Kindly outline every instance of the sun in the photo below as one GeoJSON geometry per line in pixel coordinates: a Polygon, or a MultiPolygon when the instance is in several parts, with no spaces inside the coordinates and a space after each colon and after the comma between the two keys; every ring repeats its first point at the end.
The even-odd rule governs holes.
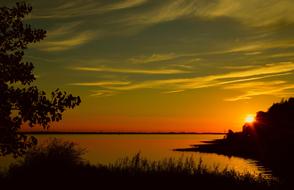
{"type": "Polygon", "coordinates": [[[246,116],[245,121],[247,123],[251,123],[255,121],[255,118],[253,114],[250,114],[246,116]]]}

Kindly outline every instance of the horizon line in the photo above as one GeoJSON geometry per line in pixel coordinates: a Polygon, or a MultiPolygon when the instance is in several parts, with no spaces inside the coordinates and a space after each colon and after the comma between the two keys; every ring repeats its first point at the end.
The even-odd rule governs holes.
{"type": "Polygon", "coordinates": [[[128,131],[130,132],[123,131],[119,131],[115,132],[111,131],[101,131],[97,132],[91,131],[22,131],[18,133],[25,134],[227,134],[224,132],[171,132],[173,131],[167,132],[144,132],[128,131]]]}

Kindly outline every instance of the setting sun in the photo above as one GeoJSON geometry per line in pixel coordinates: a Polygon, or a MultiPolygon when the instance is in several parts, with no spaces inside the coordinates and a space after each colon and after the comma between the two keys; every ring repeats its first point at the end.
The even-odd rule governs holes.
{"type": "Polygon", "coordinates": [[[254,115],[250,114],[251,115],[247,115],[245,119],[246,124],[247,123],[251,123],[254,122],[255,118],[254,115]]]}

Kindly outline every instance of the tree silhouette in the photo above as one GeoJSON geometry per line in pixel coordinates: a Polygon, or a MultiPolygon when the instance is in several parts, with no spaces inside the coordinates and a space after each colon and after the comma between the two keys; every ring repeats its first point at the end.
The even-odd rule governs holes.
{"type": "Polygon", "coordinates": [[[23,62],[24,51],[29,44],[38,42],[46,36],[46,31],[42,29],[32,29],[30,25],[23,25],[24,17],[32,11],[32,7],[24,2],[22,2],[11,8],[4,6],[0,8],[0,155],[13,154],[15,157],[20,156],[31,146],[37,144],[36,138],[27,136],[19,132],[24,123],[28,124],[31,127],[39,125],[45,128],[49,127],[50,122],[58,121],[62,119],[62,114],[66,108],[73,108],[81,103],[80,97],[75,97],[57,89],[51,93],[51,98],[47,97],[44,91],[40,91],[37,86],[33,86],[32,82],[36,79],[33,73],[34,65],[30,62],[23,62]]]}

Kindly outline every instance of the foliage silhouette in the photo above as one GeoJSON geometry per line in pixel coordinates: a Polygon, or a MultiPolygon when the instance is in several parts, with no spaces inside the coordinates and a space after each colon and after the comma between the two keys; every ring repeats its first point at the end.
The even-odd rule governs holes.
{"type": "Polygon", "coordinates": [[[24,52],[27,48],[29,44],[38,42],[45,38],[46,31],[42,29],[34,29],[29,25],[23,24],[24,17],[32,11],[32,7],[24,2],[21,3],[16,3],[16,6],[11,8],[4,6],[0,8],[0,155],[13,154],[15,157],[23,155],[28,148],[37,143],[37,139],[33,137],[28,137],[24,134],[19,133],[22,125],[26,123],[31,127],[36,125],[40,125],[45,128],[49,127],[50,122],[58,121],[62,119],[62,114],[66,108],[73,108],[81,103],[80,97],[75,97],[57,89],[51,93],[51,98],[47,97],[45,92],[39,90],[37,86],[31,84],[36,79],[33,73],[34,65],[30,62],[23,62],[24,52]]]}
{"type": "Polygon", "coordinates": [[[245,123],[242,132],[234,132],[230,130],[227,134],[224,139],[215,140],[215,141],[209,144],[196,146],[195,148],[187,149],[177,149],[180,150],[190,151],[213,152],[231,156],[232,155],[251,158],[258,160],[266,167],[272,170],[273,174],[281,178],[285,183],[292,184],[292,180],[294,176],[294,162],[293,164],[294,156],[293,152],[294,142],[294,98],[290,98],[274,104],[265,112],[261,111],[257,112],[254,123],[245,123]]]}
{"type": "Polygon", "coordinates": [[[32,168],[44,169],[44,166],[45,167],[49,169],[53,166],[56,167],[60,167],[69,168],[73,166],[78,165],[84,162],[83,158],[82,157],[85,151],[85,150],[78,147],[77,147],[75,143],[67,141],[61,141],[60,139],[54,138],[46,143],[40,144],[42,145],[35,146],[28,150],[24,157],[25,158],[21,161],[21,165],[26,166],[28,166],[32,168]]]}

